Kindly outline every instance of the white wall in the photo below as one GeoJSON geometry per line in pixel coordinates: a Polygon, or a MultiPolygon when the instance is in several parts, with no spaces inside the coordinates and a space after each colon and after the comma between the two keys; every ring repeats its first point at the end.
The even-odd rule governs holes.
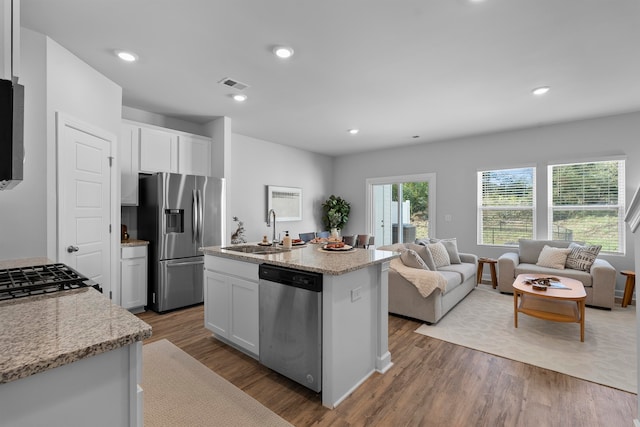
{"type": "Polygon", "coordinates": [[[264,234],[271,238],[272,228],[266,227],[267,204],[266,199],[266,186],[270,185],[302,188],[303,203],[302,212],[303,221],[278,222],[276,226],[277,233],[288,229],[295,239],[299,233],[323,230],[321,218],[322,212],[321,203],[331,195],[334,186],[332,161],[331,157],[305,151],[233,133],[231,137],[231,166],[227,183],[227,239],[224,243],[229,243],[231,234],[236,230],[237,225],[232,219],[235,215],[244,222],[245,234],[248,241],[259,241],[264,234]]]}
{"type": "MultiPolygon", "coordinates": [[[[56,113],[60,112],[119,137],[121,125],[122,91],[120,87],[92,68],[56,42],[46,37],[46,48],[46,105],[47,137],[46,141],[47,159],[47,193],[48,197],[47,210],[47,253],[51,259],[55,259],[56,249],[57,208],[56,185],[56,113]]],[[[117,218],[113,218],[114,228],[120,223],[119,210],[117,218]]],[[[114,144],[112,153],[117,154],[117,144],[114,144]]],[[[119,244],[119,232],[115,234],[119,244]]],[[[114,173],[118,173],[118,168],[114,167],[114,173]]],[[[115,190],[119,198],[119,189],[115,190]]]]}
{"type": "Polygon", "coordinates": [[[47,189],[46,182],[47,165],[46,150],[46,109],[45,102],[46,68],[45,61],[46,41],[44,36],[29,30],[23,29],[21,34],[22,44],[21,60],[22,70],[19,81],[25,88],[24,141],[25,156],[23,181],[11,190],[0,191],[0,259],[47,256],[46,246],[47,227],[46,208],[47,189]]]}
{"type": "MultiPolygon", "coordinates": [[[[345,230],[346,235],[364,230],[366,225],[365,198],[365,180],[369,178],[424,173],[437,173],[437,183],[436,220],[437,237],[457,237],[460,250],[484,256],[496,257],[510,249],[501,247],[477,246],[476,241],[476,176],[477,170],[533,165],[537,167],[538,205],[541,209],[538,218],[538,238],[547,238],[542,234],[546,228],[546,165],[551,162],[566,162],[597,159],[608,156],[626,156],[626,196],[629,201],[640,182],[640,144],[637,139],[640,134],[640,112],[622,115],[493,134],[476,136],[446,141],[344,156],[336,159],[334,164],[335,182],[334,192],[339,191],[341,196],[351,203],[352,209],[350,220],[345,230]],[[448,214],[452,214],[452,221],[446,223],[443,217],[448,214]]],[[[626,256],[605,256],[618,271],[625,269],[634,269],[634,250],[632,239],[627,238],[626,256]]],[[[622,277],[618,277],[618,296],[622,296],[624,282],[622,277]]]]}

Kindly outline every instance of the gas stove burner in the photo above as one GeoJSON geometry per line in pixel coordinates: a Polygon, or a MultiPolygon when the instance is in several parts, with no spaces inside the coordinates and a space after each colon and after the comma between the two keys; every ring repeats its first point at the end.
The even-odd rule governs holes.
{"type": "Polygon", "coordinates": [[[73,269],[61,263],[8,269],[4,270],[0,270],[0,301],[37,295],[42,295],[67,290],[92,286],[101,292],[99,286],[73,269]]]}

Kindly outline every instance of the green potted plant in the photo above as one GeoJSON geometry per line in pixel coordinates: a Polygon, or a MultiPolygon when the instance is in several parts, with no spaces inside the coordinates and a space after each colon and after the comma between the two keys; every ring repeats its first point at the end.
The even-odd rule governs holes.
{"type": "Polygon", "coordinates": [[[340,197],[336,197],[335,195],[331,195],[322,205],[323,209],[323,222],[326,228],[330,229],[333,237],[337,237],[338,231],[342,229],[346,224],[348,222],[350,210],[350,204],[340,197]]]}

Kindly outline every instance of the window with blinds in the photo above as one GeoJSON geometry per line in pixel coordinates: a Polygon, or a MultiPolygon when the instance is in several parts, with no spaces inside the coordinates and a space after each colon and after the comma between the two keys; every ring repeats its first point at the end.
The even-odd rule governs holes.
{"type": "Polygon", "coordinates": [[[518,246],[518,239],[525,238],[531,239],[535,234],[535,167],[530,167],[520,168],[484,171],[478,171],[478,244],[487,245],[518,246]]]}
{"type": "Polygon", "coordinates": [[[617,254],[624,254],[624,219],[625,203],[624,199],[625,167],[624,159],[611,161],[597,161],[585,163],[560,164],[548,166],[549,183],[548,196],[548,222],[550,227],[548,231],[549,238],[583,242],[596,245],[602,245],[602,252],[617,254]]]}

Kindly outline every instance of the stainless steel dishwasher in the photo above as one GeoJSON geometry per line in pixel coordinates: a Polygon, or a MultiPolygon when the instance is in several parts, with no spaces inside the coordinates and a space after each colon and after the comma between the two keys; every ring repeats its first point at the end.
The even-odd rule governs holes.
{"type": "Polygon", "coordinates": [[[259,357],[260,363],[314,391],[320,392],[322,383],[322,274],[297,270],[273,265],[261,264],[259,268],[259,331],[259,357]]]}

